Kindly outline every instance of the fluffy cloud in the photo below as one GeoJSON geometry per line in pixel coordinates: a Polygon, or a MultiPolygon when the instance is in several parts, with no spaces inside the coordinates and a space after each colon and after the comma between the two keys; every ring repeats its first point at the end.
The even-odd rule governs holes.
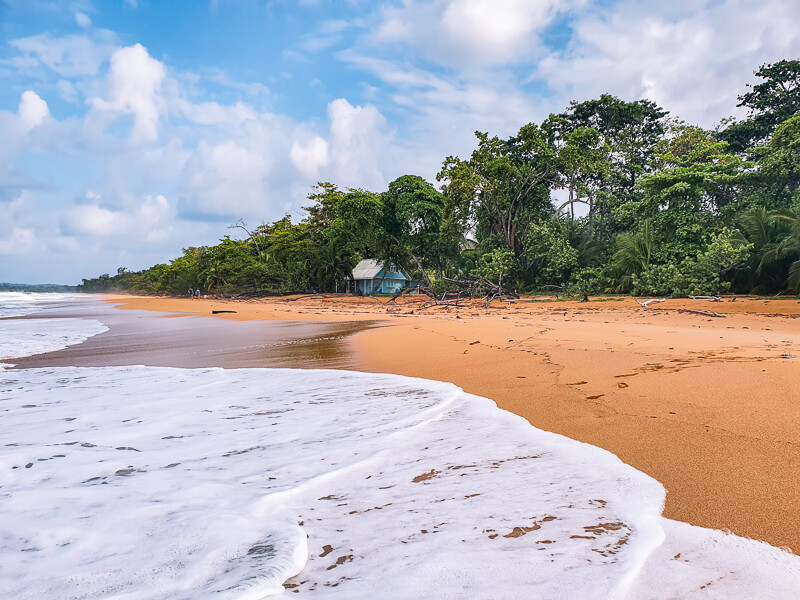
{"type": "Polygon", "coordinates": [[[24,128],[28,130],[41,124],[49,114],[48,104],[38,95],[31,90],[23,92],[18,109],[18,114],[24,128]]]}
{"type": "Polygon", "coordinates": [[[429,2],[408,0],[399,7],[389,6],[384,8],[374,39],[379,43],[401,43],[415,50],[423,56],[443,64],[470,69],[484,66],[528,61],[539,46],[536,33],[547,27],[558,13],[572,9],[583,4],[581,0],[441,0],[429,2]]]}
{"type": "Polygon", "coordinates": [[[585,99],[608,91],[629,99],[646,97],[659,103],[680,118],[708,126],[735,111],[736,95],[743,92],[745,82],[752,80],[752,73],[760,64],[800,55],[800,3],[777,0],[728,0],[711,3],[700,9],[684,4],[665,4],[658,8],[650,3],[631,1],[618,5],[612,13],[598,12],[588,14],[574,23],[574,35],[566,51],[549,57],[538,65],[534,75],[565,98],[585,99]]]}
{"type": "Polygon", "coordinates": [[[285,116],[268,113],[255,113],[248,119],[233,123],[223,117],[215,121],[186,161],[180,180],[179,215],[188,219],[233,222],[239,218],[252,219],[275,218],[298,207],[302,203],[310,185],[321,179],[333,181],[344,187],[363,187],[377,189],[386,184],[385,166],[394,163],[390,145],[391,135],[384,117],[373,105],[355,106],[342,97],[328,104],[328,132],[315,132],[312,124],[295,121],[285,116]]]}
{"type": "Polygon", "coordinates": [[[98,112],[113,119],[118,116],[129,114],[134,115],[134,122],[131,134],[132,141],[152,141],[158,138],[159,115],[162,102],[158,94],[166,73],[162,63],[152,58],[140,43],[114,51],[111,57],[108,81],[108,99],[92,98],[88,101],[98,112]]]}
{"type": "Polygon", "coordinates": [[[353,106],[344,98],[332,101],[328,106],[328,116],[330,123],[330,135],[329,139],[331,162],[332,179],[346,187],[358,187],[379,188],[386,184],[386,178],[379,167],[381,154],[387,150],[390,135],[386,128],[386,119],[373,105],[353,106]]]}
{"type": "Polygon", "coordinates": [[[147,196],[131,211],[114,210],[101,206],[98,202],[101,198],[96,194],[88,193],[87,198],[91,203],[77,206],[68,211],[62,220],[61,231],[70,236],[83,236],[116,238],[124,244],[130,244],[133,239],[144,243],[163,241],[170,227],[165,223],[170,211],[169,203],[163,195],[147,196]]]}
{"type": "Polygon", "coordinates": [[[329,145],[327,141],[319,136],[315,136],[305,143],[295,141],[291,147],[290,156],[292,163],[299,172],[309,179],[313,180],[318,178],[320,168],[326,166],[329,162],[329,145]]]}
{"type": "Polygon", "coordinates": [[[184,174],[184,194],[181,200],[181,210],[184,216],[191,218],[203,217],[222,218],[227,215],[248,216],[254,214],[267,199],[267,177],[272,167],[268,158],[257,150],[247,148],[233,140],[214,145],[202,141],[187,164],[184,174]]]}

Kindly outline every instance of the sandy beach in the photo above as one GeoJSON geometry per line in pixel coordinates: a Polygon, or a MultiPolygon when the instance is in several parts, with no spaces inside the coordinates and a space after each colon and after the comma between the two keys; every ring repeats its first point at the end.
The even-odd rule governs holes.
{"type": "Polygon", "coordinates": [[[274,298],[259,300],[197,300],[124,296],[106,298],[121,308],[170,312],[176,316],[210,316],[213,310],[237,311],[217,315],[220,319],[335,323],[369,321],[369,329],[344,327],[332,336],[345,339],[353,352],[336,367],[414,376],[452,382],[469,392],[494,399],[500,407],[523,416],[535,426],[604,448],[661,482],[668,489],[665,516],[697,525],[730,530],[737,534],[800,550],[800,323],[800,302],[796,299],[725,298],[722,302],[671,300],[641,308],[632,298],[594,299],[588,303],[526,299],[515,303],[495,302],[489,310],[478,304],[424,307],[425,299],[405,297],[390,305],[386,299],[339,297],[274,298]]]}

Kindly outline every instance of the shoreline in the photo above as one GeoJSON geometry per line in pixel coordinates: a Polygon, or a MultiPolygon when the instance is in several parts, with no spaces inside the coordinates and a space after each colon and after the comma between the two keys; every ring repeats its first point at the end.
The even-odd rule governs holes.
{"type": "Polygon", "coordinates": [[[766,541],[775,546],[800,549],[800,403],[798,399],[800,340],[800,303],[796,300],[731,299],[718,303],[674,299],[642,309],[629,298],[620,301],[496,303],[489,311],[477,305],[420,310],[420,298],[388,306],[373,299],[344,297],[231,301],[113,296],[106,299],[130,308],[210,315],[211,309],[236,309],[237,313],[215,315],[228,320],[377,321],[384,326],[361,332],[348,339],[357,359],[344,368],[397,374],[451,382],[468,392],[493,399],[499,407],[526,418],[534,426],[610,450],[626,463],[658,480],[667,488],[666,517],[766,541]],[[685,310],[715,311],[727,317],[714,318],[685,310]]]}

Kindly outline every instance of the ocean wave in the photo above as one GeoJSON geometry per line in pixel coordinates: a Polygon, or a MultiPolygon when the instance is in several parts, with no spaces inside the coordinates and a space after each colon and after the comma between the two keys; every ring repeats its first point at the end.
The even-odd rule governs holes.
{"type": "Polygon", "coordinates": [[[79,294],[24,292],[0,292],[0,318],[12,316],[20,316],[37,313],[42,310],[48,305],[55,303],[64,301],[68,302],[83,297],[79,294]]]}
{"type": "Polygon", "coordinates": [[[108,327],[99,321],[92,319],[70,318],[37,318],[33,319],[0,319],[0,361],[50,352],[81,343],[93,336],[108,331],[108,327]]]}

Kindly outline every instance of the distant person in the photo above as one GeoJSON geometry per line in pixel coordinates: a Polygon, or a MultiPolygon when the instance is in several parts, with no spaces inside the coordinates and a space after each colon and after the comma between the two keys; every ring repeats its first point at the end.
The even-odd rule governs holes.
{"type": "Polygon", "coordinates": [[[198,287],[195,292],[196,298],[197,299],[199,300],[201,295],[201,289],[198,287]]]}
{"type": "Polygon", "coordinates": [[[189,287],[188,292],[189,299],[193,299],[194,297],[194,292],[193,288],[189,287]]]}

